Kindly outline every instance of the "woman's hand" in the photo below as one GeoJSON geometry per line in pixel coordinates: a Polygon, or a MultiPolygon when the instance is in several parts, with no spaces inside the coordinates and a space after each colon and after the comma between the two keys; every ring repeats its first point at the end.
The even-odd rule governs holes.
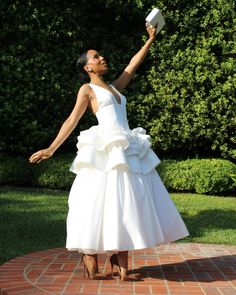
{"type": "Polygon", "coordinates": [[[144,46],[133,56],[128,65],[124,70],[120,76],[112,83],[118,90],[118,91],[122,92],[128,84],[133,76],[135,72],[140,65],[143,61],[156,37],[156,27],[148,26],[146,27],[146,28],[149,35],[149,39],[145,42],[144,46]]]}
{"type": "Polygon", "coordinates": [[[53,152],[48,148],[46,149],[40,150],[30,156],[32,157],[29,158],[29,162],[32,163],[38,163],[42,161],[43,160],[50,158],[53,154],[53,152]]]}
{"type": "Polygon", "coordinates": [[[157,27],[154,27],[150,25],[146,26],[147,31],[149,35],[149,39],[153,40],[154,41],[156,37],[156,31],[157,27]]]}

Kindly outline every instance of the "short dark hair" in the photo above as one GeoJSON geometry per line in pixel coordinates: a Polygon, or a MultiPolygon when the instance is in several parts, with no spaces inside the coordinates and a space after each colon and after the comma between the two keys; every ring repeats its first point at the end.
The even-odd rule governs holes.
{"type": "Polygon", "coordinates": [[[83,82],[87,82],[89,79],[89,77],[87,73],[84,68],[85,64],[86,66],[87,60],[87,52],[88,51],[84,52],[78,57],[76,64],[77,70],[78,68],[79,77],[83,82]]]}

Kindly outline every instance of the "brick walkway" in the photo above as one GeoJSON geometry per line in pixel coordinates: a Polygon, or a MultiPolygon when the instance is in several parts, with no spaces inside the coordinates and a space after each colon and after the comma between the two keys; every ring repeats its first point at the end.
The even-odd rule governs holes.
{"type": "MultiPolygon", "coordinates": [[[[209,295],[232,295],[236,294],[236,255],[236,246],[197,244],[174,243],[166,245],[162,245],[155,248],[147,249],[141,251],[129,252],[129,265],[133,270],[130,275],[138,277],[139,281],[131,282],[121,282],[118,278],[103,280],[92,280],[83,277],[83,267],[81,261],[81,254],[74,252],[69,252],[65,249],[61,248],[38,252],[13,259],[0,267],[0,279],[1,295],[10,294],[18,295],[37,294],[71,295],[80,294],[86,294],[90,295],[95,294],[113,295],[120,294],[162,294],[175,295],[173,294],[186,295],[200,294],[209,295]]],[[[99,254],[99,259],[100,271],[109,275],[110,271],[109,259],[111,255],[99,254]]]]}

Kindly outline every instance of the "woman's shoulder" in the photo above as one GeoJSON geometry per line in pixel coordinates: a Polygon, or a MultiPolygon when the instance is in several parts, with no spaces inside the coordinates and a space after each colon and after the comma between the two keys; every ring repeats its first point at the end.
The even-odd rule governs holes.
{"type": "Polygon", "coordinates": [[[85,95],[90,93],[91,89],[90,85],[87,83],[83,84],[79,89],[78,92],[81,93],[85,94],[85,95]]]}
{"type": "Polygon", "coordinates": [[[77,98],[84,100],[84,99],[88,99],[91,95],[91,88],[88,83],[86,83],[82,85],[79,89],[77,94],[77,98]]]}
{"type": "Polygon", "coordinates": [[[80,87],[79,91],[81,88],[83,90],[90,89],[90,87],[89,83],[85,83],[80,87]]]}

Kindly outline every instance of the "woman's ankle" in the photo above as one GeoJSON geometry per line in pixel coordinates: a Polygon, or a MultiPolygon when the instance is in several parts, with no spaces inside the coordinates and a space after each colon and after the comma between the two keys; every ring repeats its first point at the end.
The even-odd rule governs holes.
{"type": "Polygon", "coordinates": [[[121,251],[117,253],[117,256],[119,265],[123,270],[124,271],[126,270],[127,272],[128,266],[128,251],[121,251]]]}
{"type": "Polygon", "coordinates": [[[90,272],[91,273],[95,274],[99,272],[98,268],[97,255],[98,254],[85,254],[86,261],[86,265],[90,272]]]}

